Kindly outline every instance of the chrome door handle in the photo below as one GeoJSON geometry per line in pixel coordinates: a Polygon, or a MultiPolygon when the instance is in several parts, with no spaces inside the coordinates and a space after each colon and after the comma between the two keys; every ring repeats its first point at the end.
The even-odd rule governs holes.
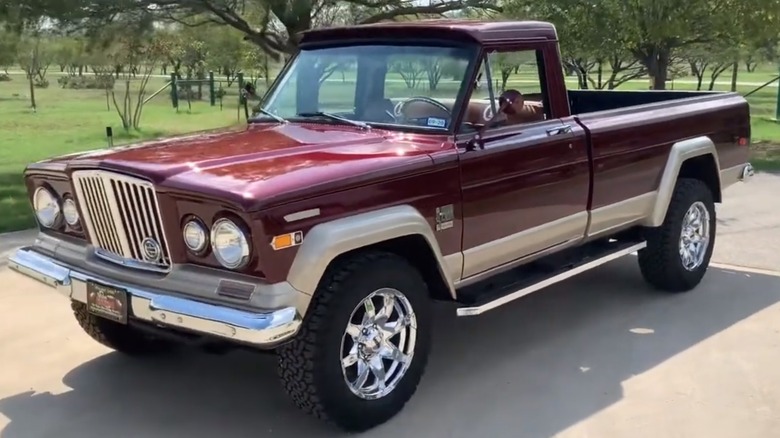
{"type": "Polygon", "coordinates": [[[565,134],[570,133],[572,130],[570,125],[562,125],[564,126],[554,127],[556,128],[551,128],[546,131],[548,136],[551,136],[565,134]]]}

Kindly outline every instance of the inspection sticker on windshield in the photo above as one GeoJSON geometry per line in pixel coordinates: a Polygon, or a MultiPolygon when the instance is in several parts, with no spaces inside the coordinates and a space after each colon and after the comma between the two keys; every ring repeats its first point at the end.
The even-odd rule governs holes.
{"type": "Polygon", "coordinates": [[[433,127],[439,127],[443,128],[446,127],[446,121],[445,119],[430,117],[427,120],[427,125],[433,127]]]}

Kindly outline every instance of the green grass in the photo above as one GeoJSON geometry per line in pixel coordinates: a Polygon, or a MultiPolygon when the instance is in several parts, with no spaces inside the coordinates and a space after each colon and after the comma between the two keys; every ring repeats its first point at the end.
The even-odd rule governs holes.
{"type": "MultiPolygon", "coordinates": [[[[168,135],[226,126],[237,122],[237,102],[235,98],[225,98],[223,111],[218,106],[210,107],[207,101],[193,103],[191,114],[187,110],[187,101],[182,102],[178,115],[172,107],[166,91],[148,103],[144,110],[141,132],[126,133],[121,127],[120,119],[114,109],[107,110],[105,93],[97,90],[65,90],[58,87],[55,79],[50,79],[53,85],[46,89],[36,89],[38,112],[31,112],[29,101],[29,91],[23,76],[14,75],[11,82],[0,82],[0,232],[23,229],[34,225],[25,188],[22,182],[22,172],[28,163],[59,155],[98,148],[106,146],[105,126],[113,127],[115,145],[168,135]]],[[[166,82],[162,79],[152,79],[147,89],[154,92],[166,82]]]]}
{"type": "MultiPolygon", "coordinates": [[[[207,101],[193,102],[191,113],[186,101],[181,101],[178,114],[171,106],[166,90],[145,106],[141,132],[125,133],[121,128],[117,114],[113,108],[107,110],[104,92],[95,90],[64,90],[58,87],[55,74],[50,77],[51,87],[47,89],[37,89],[38,112],[30,111],[27,85],[22,75],[12,75],[13,82],[0,82],[0,232],[23,229],[34,225],[25,188],[22,183],[22,171],[28,163],[54,156],[106,146],[105,127],[112,126],[117,144],[238,124],[235,84],[224,101],[224,108],[210,107],[207,101]]],[[[756,142],[751,160],[758,170],[780,170],[780,124],[773,121],[777,96],[777,87],[768,87],[748,97],[751,107],[753,140],[756,142]]],[[[338,108],[347,100],[343,94],[353,92],[354,86],[350,83],[351,77],[345,75],[345,83],[329,84],[320,97],[338,108]]],[[[776,68],[770,66],[760,68],[754,73],[740,72],[739,80],[743,83],[762,83],[777,76],[776,68]]],[[[523,91],[538,91],[539,86],[528,82],[533,76],[522,73],[511,78],[508,85],[523,91]]],[[[393,97],[408,96],[430,93],[407,89],[401,81],[385,90],[393,97]]],[[[433,96],[454,97],[458,83],[443,81],[433,96]]],[[[695,84],[687,83],[694,78],[680,78],[669,86],[678,89],[695,89],[695,84]]],[[[643,80],[624,84],[621,89],[647,89],[647,82],[643,80]]],[[[153,78],[148,87],[149,92],[155,91],[165,83],[165,79],[153,78]]],[[[755,85],[739,87],[738,91],[743,94],[755,89],[755,85]]],[[[576,78],[567,78],[567,85],[572,88],[576,87],[576,78]]],[[[728,85],[718,84],[714,89],[724,91],[728,89],[728,85]]],[[[724,74],[718,81],[728,82],[731,74],[724,74]]],[[[427,85],[424,79],[421,86],[427,85]]]]}

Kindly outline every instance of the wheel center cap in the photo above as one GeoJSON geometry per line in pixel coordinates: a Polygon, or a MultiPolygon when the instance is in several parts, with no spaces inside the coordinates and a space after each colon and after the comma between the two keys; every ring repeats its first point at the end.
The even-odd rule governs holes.
{"type": "Polygon", "coordinates": [[[359,340],[359,343],[364,354],[369,356],[373,355],[377,353],[381,347],[383,341],[383,337],[380,331],[374,328],[369,329],[365,329],[362,334],[359,340]]]}

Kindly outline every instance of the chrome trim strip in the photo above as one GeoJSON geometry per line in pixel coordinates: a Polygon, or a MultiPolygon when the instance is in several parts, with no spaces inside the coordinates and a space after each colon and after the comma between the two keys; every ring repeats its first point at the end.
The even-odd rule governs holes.
{"type": "Polygon", "coordinates": [[[9,258],[9,268],[56,289],[70,299],[85,303],[87,281],[93,281],[127,290],[129,297],[130,313],[134,318],[159,325],[179,328],[202,334],[215,336],[259,347],[272,347],[296,334],[301,324],[301,316],[294,306],[266,312],[252,312],[215,305],[184,298],[176,297],[148,289],[143,289],[70,269],[58,264],[51,258],[27,248],[22,248],[9,258]]]}
{"type": "Polygon", "coordinates": [[[516,291],[480,306],[468,307],[464,307],[457,309],[457,316],[476,316],[532,293],[572,277],[626,255],[633,253],[646,247],[646,242],[642,242],[620,251],[608,255],[588,263],[582,265],[530,286],[516,291]]]}
{"type": "Polygon", "coordinates": [[[313,217],[320,216],[321,212],[319,208],[312,208],[314,209],[305,210],[293,213],[288,214],[284,216],[284,220],[289,223],[289,222],[293,222],[313,217]]]}

